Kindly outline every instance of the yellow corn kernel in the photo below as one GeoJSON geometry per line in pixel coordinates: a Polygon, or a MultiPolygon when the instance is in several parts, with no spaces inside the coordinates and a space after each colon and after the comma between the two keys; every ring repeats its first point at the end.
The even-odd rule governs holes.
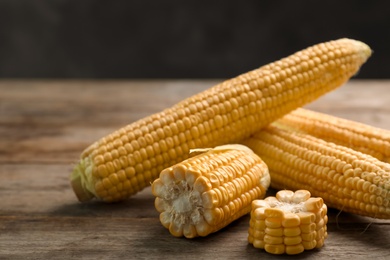
{"type": "MultiPolygon", "coordinates": [[[[170,108],[132,123],[97,141],[85,149],[71,176],[71,184],[76,195],[80,201],[87,201],[95,197],[107,202],[125,199],[143,189],[156,179],[160,171],[188,158],[189,150],[201,147],[212,147],[240,141],[296,108],[313,101],[324,94],[342,85],[354,75],[371,54],[370,48],[364,43],[349,39],[339,39],[310,47],[278,61],[274,62],[221,83],[203,92],[188,98],[170,108]],[[130,180],[130,187],[125,191],[115,194],[107,192],[113,187],[96,186],[101,180],[124,169],[128,180],[130,180]]],[[[111,186],[120,185],[111,182],[111,186]]],[[[119,179],[119,183],[127,181],[119,179]]]]}
{"type": "Polygon", "coordinates": [[[382,161],[389,163],[390,159],[390,131],[334,116],[302,108],[298,108],[275,122],[279,127],[287,127],[299,130],[311,135],[330,142],[349,147],[357,151],[368,154],[382,161]]]}
{"type": "Polygon", "coordinates": [[[327,222],[327,207],[321,198],[311,198],[310,192],[306,190],[298,190],[295,192],[288,190],[282,190],[277,193],[275,197],[268,197],[263,200],[253,200],[248,233],[248,242],[256,248],[260,248],[271,254],[287,254],[291,255],[301,253],[305,250],[322,247],[327,236],[326,226],[327,222]],[[272,223],[273,229],[267,225],[259,225],[260,220],[266,223],[272,223]]]}
{"type": "MultiPolygon", "coordinates": [[[[272,124],[242,142],[260,156],[269,168],[272,182],[271,187],[278,189],[306,189],[314,196],[323,198],[326,204],[331,207],[347,212],[377,218],[390,219],[390,164],[382,162],[371,156],[340,145],[329,142],[291,128],[285,128],[272,124]]],[[[318,208],[321,202],[313,201],[312,207],[318,208]]]]}
{"type": "Polygon", "coordinates": [[[246,147],[239,145],[228,145],[206,150],[199,154],[162,171],[159,178],[152,183],[152,191],[155,198],[155,207],[160,213],[160,220],[163,226],[167,228],[173,236],[191,238],[208,235],[219,230],[250,211],[252,201],[264,197],[270,183],[269,175],[267,167],[258,156],[246,147]],[[249,175],[253,176],[254,181],[250,183],[243,181],[239,191],[232,186],[230,195],[224,187],[229,187],[234,180],[243,180],[249,175]],[[220,180],[219,185],[214,187],[210,180],[211,176],[220,180]],[[234,168],[234,175],[229,178],[225,175],[228,168],[234,168]],[[251,199],[242,200],[242,196],[251,199]]]}

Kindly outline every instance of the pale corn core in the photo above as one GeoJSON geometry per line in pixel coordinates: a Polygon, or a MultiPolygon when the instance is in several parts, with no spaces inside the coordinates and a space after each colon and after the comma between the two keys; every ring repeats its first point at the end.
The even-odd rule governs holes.
{"type": "Polygon", "coordinates": [[[286,202],[280,202],[276,204],[274,207],[278,208],[284,211],[285,212],[297,213],[301,212],[305,210],[304,203],[302,202],[298,203],[286,202]]]}

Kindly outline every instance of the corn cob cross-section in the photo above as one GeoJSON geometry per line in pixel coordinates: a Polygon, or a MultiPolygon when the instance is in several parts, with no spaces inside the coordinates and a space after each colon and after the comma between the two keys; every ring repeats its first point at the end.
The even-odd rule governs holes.
{"type": "Polygon", "coordinates": [[[143,189],[156,179],[162,170],[187,158],[191,148],[209,147],[238,142],[285,114],[303,105],[340,86],[356,73],[371,54],[370,48],[364,43],[349,39],[341,39],[312,46],[288,57],[228,80],[192,97],[186,99],[172,107],[130,124],[95,142],[84,151],[71,176],[71,184],[79,200],[87,201],[95,197],[108,202],[123,200],[143,189]]]}
{"type": "Polygon", "coordinates": [[[271,187],[278,189],[287,189],[291,190],[304,189],[309,191],[314,196],[323,198],[327,206],[348,212],[370,217],[388,219],[390,218],[390,164],[381,161],[369,155],[354,150],[347,147],[338,145],[292,129],[286,129],[278,128],[276,123],[271,125],[253,135],[242,143],[250,148],[263,159],[269,168],[271,177],[271,187]]]}
{"type": "Polygon", "coordinates": [[[289,127],[298,130],[325,140],[330,142],[349,147],[353,149],[370,155],[382,161],[389,163],[390,161],[390,131],[385,129],[374,127],[361,123],[322,113],[309,110],[308,109],[298,108],[277,121],[278,126],[285,127],[289,127]]]}
{"type": "Polygon", "coordinates": [[[263,200],[256,200],[252,202],[252,207],[249,231],[248,240],[254,247],[264,249],[268,252],[274,254],[298,254],[304,251],[322,247],[327,236],[327,229],[326,225],[328,221],[327,212],[327,207],[323,202],[322,198],[311,198],[310,192],[303,190],[299,190],[295,192],[288,190],[278,191],[275,197],[268,197],[263,200]]]}
{"type": "Polygon", "coordinates": [[[268,168],[260,158],[249,149],[241,145],[224,145],[195,156],[162,171],[159,178],[152,183],[152,192],[156,196],[155,207],[160,213],[160,220],[163,226],[168,229],[173,236],[183,236],[190,238],[207,235],[219,230],[240,217],[250,212],[252,201],[264,197],[270,183],[268,168]]]}

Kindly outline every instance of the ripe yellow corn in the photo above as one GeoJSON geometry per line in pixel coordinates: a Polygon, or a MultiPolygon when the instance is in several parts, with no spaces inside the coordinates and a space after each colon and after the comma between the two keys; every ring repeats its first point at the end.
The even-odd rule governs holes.
{"type": "Polygon", "coordinates": [[[313,46],[280,60],[221,83],[201,93],[187,99],[168,109],[128,125],[97,141],[84,151],[71,176],[71,184],[80,201],[86,201],[96,197],[107,202],[123,200],[143,189],[156,179],[162,170],[187,158],[190,149],[202,147],[211,147],[240,141],[288,112],[316,99],[325,93],[340,86],[356,73],[371,54],[370,48],[364,43],[349,39],[341,39],[313,46]]]}
{"type": "Polygon", "coordinates": [[[249,231],[248,232],[248,242],[252,244],[256,248],[260,248],[272,254],[287,254],[291,255],[301,253],[305,250],[309,250],[322,247],[327,236],[327,225],[328,220],[327,213],[327,207],[323,202],[322,198],[311,198],[310,192],[306,190],[298,190],[295,192],[288,190],[278,191],[275,197],[268,197],[263,200],[253,200],[252,206],[249,231]]]}
{"type": "Polygon", "coordinates": [[[277,189],[289,189],[293,190],[302,189],[308,190],[314,196],[323,198],[326,204],[331,207],[348,212],[371,217],[389,219],[390,215],[390,164],[385,163],[371,156],[346,147],[334,144],[307,134],[289,129],[282,129],[271,125],[242,142],[260,156],[269,167],[271,178],[271,186],[277,189]]]}
{"type": "Polygon", "coordinates": [[[374,127],[361,123],[309,110],[308,109],[298,108],[285,116],[276,122],[279,127],[288,127],[296,129],[325,140],[331,142],[348,147],[353,149],[370,155],[382,161],[389,163],[390,161],[390,131],[374,127]]]}
{"type": "Polygon", "coordinates": [[[199,236],[206,236],[221,229],[240,217],[250,212],[252,201],[264,197],[270,183],[268,168],[262,160],[248,148],[241,145],[225,145],[207,151],[161,171],[160,177],[153,182],[152,189],[155,198],[155,207],[160,213],[160,220],[163,226],[167,228],[173,236],[192,238],[199,236]]]}

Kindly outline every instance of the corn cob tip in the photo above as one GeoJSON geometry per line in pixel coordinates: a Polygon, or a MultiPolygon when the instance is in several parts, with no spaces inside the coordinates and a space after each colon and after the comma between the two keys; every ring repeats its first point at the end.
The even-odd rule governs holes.
{"type": "Polygon", "coordinates": [[[372,54],[372,50],[367,44],[363,42],[358,40],[348,39],[347,38],[344,40],[347,40],[351,42],[355,47],[355,48],[359,49],[358,53],[359,53],[362,59],[362,63],[365,63],[372,54]]]}
{"type": "Polygon", "coordinates": [[[347,47],[349,45],[351,47],[350,50],[354,50],[354,51],[359,57],[361,59],[359,63],[360,63],[360,65],[364,64],[371,56],[373,52],[369,45],[359,40],[352,39],[348,38],[342,38],[333,42],[338,42],[344,44],[344,47],[347,47]]]}
{"type": "Polygon", "coordinates": [[[88,157],[87,157],[83,159],[75,166],[75,167],[70,176],[72,189],[76,195],[76,196],[80,202],[84,202],[89,201],[95,197],[92,187],[89,184],[93,182],[88,181],[89,176],[93,176],[88,171],[90,170],[88,157]]]}

